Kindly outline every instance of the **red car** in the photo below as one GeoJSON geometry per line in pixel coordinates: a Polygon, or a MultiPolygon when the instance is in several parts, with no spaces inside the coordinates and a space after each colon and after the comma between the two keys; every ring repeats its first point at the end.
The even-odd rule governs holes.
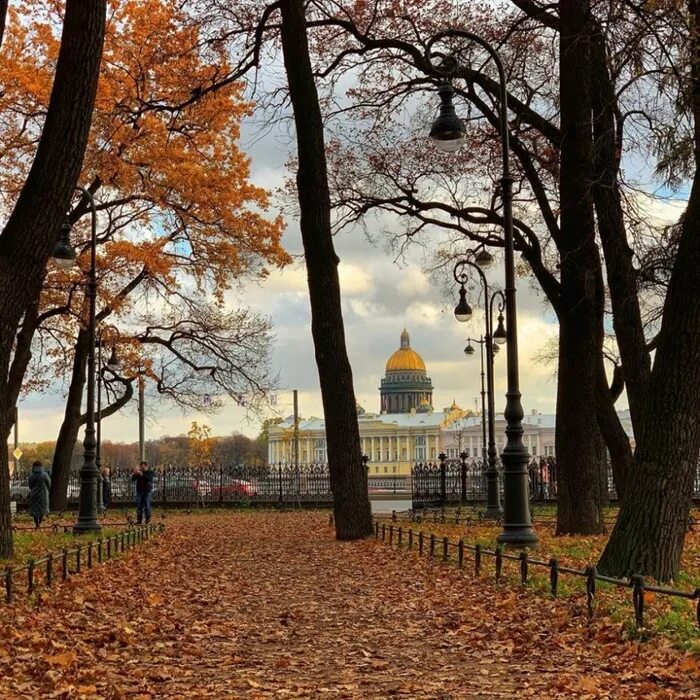
{"type": "Polygon", "coordinates": [[[229,496],[244,496],[251,497],[257,495],[257,488],[249,481],[235,479],[221,486],[211,486],[211,495],[213,499],[229,496]]]}

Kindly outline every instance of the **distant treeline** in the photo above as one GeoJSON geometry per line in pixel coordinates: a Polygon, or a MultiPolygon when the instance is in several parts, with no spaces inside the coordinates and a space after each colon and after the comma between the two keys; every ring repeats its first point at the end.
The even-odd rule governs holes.
{"type": "MultiPolygon", "coordinates": [[[[209,462],[215,464],[265,463],[267,459],[267,436],[265,432],[256,438],[250,438],[241,434],[235,433],[229,436],[213,436],[208,439],[209,462]]],[[[200,461],[201,448],[197,449],[190,437],[183,435],[172,437],[165,437],[145,442],[146,459],[154,465],[197,466],[196,462],[200,461]]],[[[139,442],[130,443],[102,441],[102,466],[125,466],[136,465],[139,459],[139,442]]],[[[55,441],[19,444],[23,454],[19,461],[19,469],[26,471],[36,459],[41,460],[49,469],[52,463],[55,447],[55,441]]],[[[81,443],[76,443],[73,451],[72,466],[77,469],[82,462],[83,448],[81,443]]],[[[8,446],[10,468],[13,468],[12,446],[8,446]]]]}

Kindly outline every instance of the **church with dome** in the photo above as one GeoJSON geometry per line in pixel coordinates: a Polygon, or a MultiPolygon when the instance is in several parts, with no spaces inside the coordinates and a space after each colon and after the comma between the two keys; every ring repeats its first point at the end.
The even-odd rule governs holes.
{"type": "Polygon", "coordinates": [[[400,347],[389,358],[386,364],[385,375],[381,381],[380,392],[380,413],[408,413],[414,410],[421,413],[427,413],[432,412],[432,396],[433,388],[432,383],[426,372],[426,367],[422,358],[410,345],[410,337],[405,327],[400,337],[400,347]]]}
{"type": "MultiPolygon", "coordinates": [[[[462,409],[455,400],[446,408],[435,410],[433,406],[433,385],[421,355],[412,348],[408,331],[405,327],[400,335],[399,346],[386,361],[384,377],[380,381],[379,413],[372,413],[357,405],[358,423],[363,454],[369,457],[369,476],[410,475],[412,466],[417,462],[437,460],[442,451],[452,460],[464,451],[472,459],[482,458],[485,450],[481,415],[475,411],[462,409]]],[[[296,450],[300,463],[323,463],[327,461],[325,423],[322,418],[299,418],[296,447],[294,437],[294,420],[291,416],[269,428],[268,457],[270,463],[293,463],[296,450]]],[[[532,455],[554,455],[554,416],[534,413],[523,418],[524,444],[532,455]]],[[[498,450],[505,446],[505,422],[502,415],[495,415],[498,450]]],[[[478,377],[478,369],[473,367],[474,377],[478,377]]]]}

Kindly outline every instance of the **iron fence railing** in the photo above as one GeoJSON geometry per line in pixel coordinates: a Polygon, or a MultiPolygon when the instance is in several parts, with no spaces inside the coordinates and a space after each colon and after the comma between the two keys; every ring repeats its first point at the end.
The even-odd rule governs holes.
{"type": "MultiPolygon", "coordinates": [[[[416,463],[412,470],[412,499],[414,509],[426,508],[460,503],[481,502],[486,501],[486,473],[487,463],[482,460],[443,459],[435,462],[416,463]]],[[[530,498],[534,501],[556,501],[558,490],[558,472],[556,463],[552,458],[542,457],[533,457],[528,466],[530,498]]],[[[611,466],[607,465],[606,484],[609,499],[613,501],[617,500],[611,466]]],[[[700,468],[695,475],[692,498],[700,501],[700,468]]],[[[498,473],[499,491],[502,498],[503,492],[502,465],[499,460],[497,465],[498,473]]]]}
{"type": "MultiPolygon", "coordinates": [[[[265,465],[215,465],[199,468],[170,465],[155,467],[153,505],[204,504],[309,504],[322,505],[332,503],[328,465],[324,463],[294,464],[277,463],[265,465]]],[[[419,509],[464,503],[477,503],[486,501],[486,463],[481,460],[444,459],[437,462],[421,462],[414,465],[410,475],[367,475],[370,495],[391,493],[411,495],[413,509],[419,509]]],[[[528,469],[531,500],[542,502],[555,501],[558,493],[558,475],[556,462],[551,458],[532,458],[528,469]]],[[[131,503],[136,492],[129,467],[114,467],[111,471],[111,502],[115,505],[131,503]]],[[[16,473],[10,479],[11,499],[21,504],[27,502],[29,491],[27,483],[28,474],[16,473]]],[[[71,472],[67,489],[68,503],[77,503],[80,491],[80,477],[78,472],[71,472]]],[[[616,496],[611,470],[608,466],[607,485],[609,498],[614,501],[616,496]]],[[[700,501],[700,473],[696,473],[692,499],[700,501]]],[[[503,490],[502,465],[498,462],[499,492],[503,490]]]]}

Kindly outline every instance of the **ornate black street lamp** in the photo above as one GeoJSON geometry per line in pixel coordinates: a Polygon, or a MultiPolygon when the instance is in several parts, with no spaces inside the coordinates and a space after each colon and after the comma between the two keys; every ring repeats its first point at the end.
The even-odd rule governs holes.
{"type": "MultiPolygon", "coordinates": [[[[497,450],[495,440],[494,380],[493,371],[494,342],[505,340],[506,333],[503,324],[504,295],[499,289],[490,295],[487,279],[481,267],[473,261],[479,256],[473,254],[471,259],[465,259],[458,261],[453,270],[453,276],[460,285],[460,301],[455,310],[455,317],[461,321],[466,320],[463,313],[457,313],[461,303],[467,303],[465,284],[468,280],[465,268],[471,268],[477,271],[484,290],[485,336],[479,341],[473,341],[482,345],[482,364],[481,368],[482,390],[482,428],[484,441],[486,445],[486,429],[483,421],[484,409],[484,393],[488,401],[488,441],[486,477],[487,481],[487,503],[483,518],[498,519],[502,514],[500,503],[498,481],[497,450]],[[493,332],[493,318],[494,304],[498,301],[499,323],[497,330],[493,332]],[[484,361],[483,352],[485,348],[486,354],[486,391],[484,391],[484,361]]],[[[470,339],[464,353],[471,354],[475,352],[470,339]]]]}
{"type": "MultiPolygon", "coordinates": [[[[102,465],[101,458],[101,444],[102,438],[101,434],[102,414],[102,387],[104,380],[104,371],[102,361],[102,351],[104,346],[103,335],[103,327],[101,326],[98,332],[97,347],[97,404],[96,427],[96,456],[95,460],[98,473],[100,473],[97,483],[97,495],[98,511],[102,513],[103,507],[103,502],[101,469],[102,465]]],[[[115,372],[119,370],[121,366],[116,353],[116,341],[112,346],[110,357],[107,361],[106,366],[110,371],[115,372]]],[[[119,332],[117,328],[110,325],[108,328],[119,337],[119,332]]]]}
{"type": "MultiPolygon", "coordinates": [[[[85,187],[79,186],[75,189],[80,191],[89,203],[91,214],[90,267],[87,285],[88,315],[88,358],[86,424],[84,442],[84,461],[79,473],[81,479],[78,518],[73,529],[74,533],[92,532],[102,530],[98,519],[97,484],[100,477],[96,462],[95,407],[96,342],[95,329],[97,278],[96,272],[97,222],[97,212],[92,194],[85,187]]],[[[67,220],[63,225],[53,255],[54,263],[59,267],[65,269],[76,263],[76,252],[70,242],[70,225],[67,220]]]]}
{"type": "MultiPolygon", "coordinates": [[[[452,101],[453,89],[447,81],[460,73],[455,56],[445,56],[444,52],[434,52],[433,48],[437,42],[453,38],[469,40],[481,46],[495,62],[499,78],[499,122],[502,147],[502,174],[500,179],[503,208],[505,267],[505,306],[507,326],[503,331],[507,338],[507,387],[505,412],[507,443],[502,455],[504,470],[504,501],[503,530],[497,538],[498,543],[520,547],[536,547],[539,540],[532,527],[528,496],[528,476],[527,467],[529,456],[522,441],[523,429],[523,412],[519,384],[516,299],[512,199],[513,178],[510,173],[509,158],[508,102],[505,72],[497,51],[486,41],[474,33],[462,30],[448,30],[435,34],[426,45],[426,59],[435,73],[446,82],[438,88],[441,101],[440,112],[430,131],[430,138],[437,147],[446,152],[456,151],[467,140],[464,122],[457,117],[452,101]],[[439,65],[433,64],[433,57],[440,61],[439,65]]],[[[494,333],[494,340],[498,340],[497,334],[501,329],[501,323],[494,333]]]]}

